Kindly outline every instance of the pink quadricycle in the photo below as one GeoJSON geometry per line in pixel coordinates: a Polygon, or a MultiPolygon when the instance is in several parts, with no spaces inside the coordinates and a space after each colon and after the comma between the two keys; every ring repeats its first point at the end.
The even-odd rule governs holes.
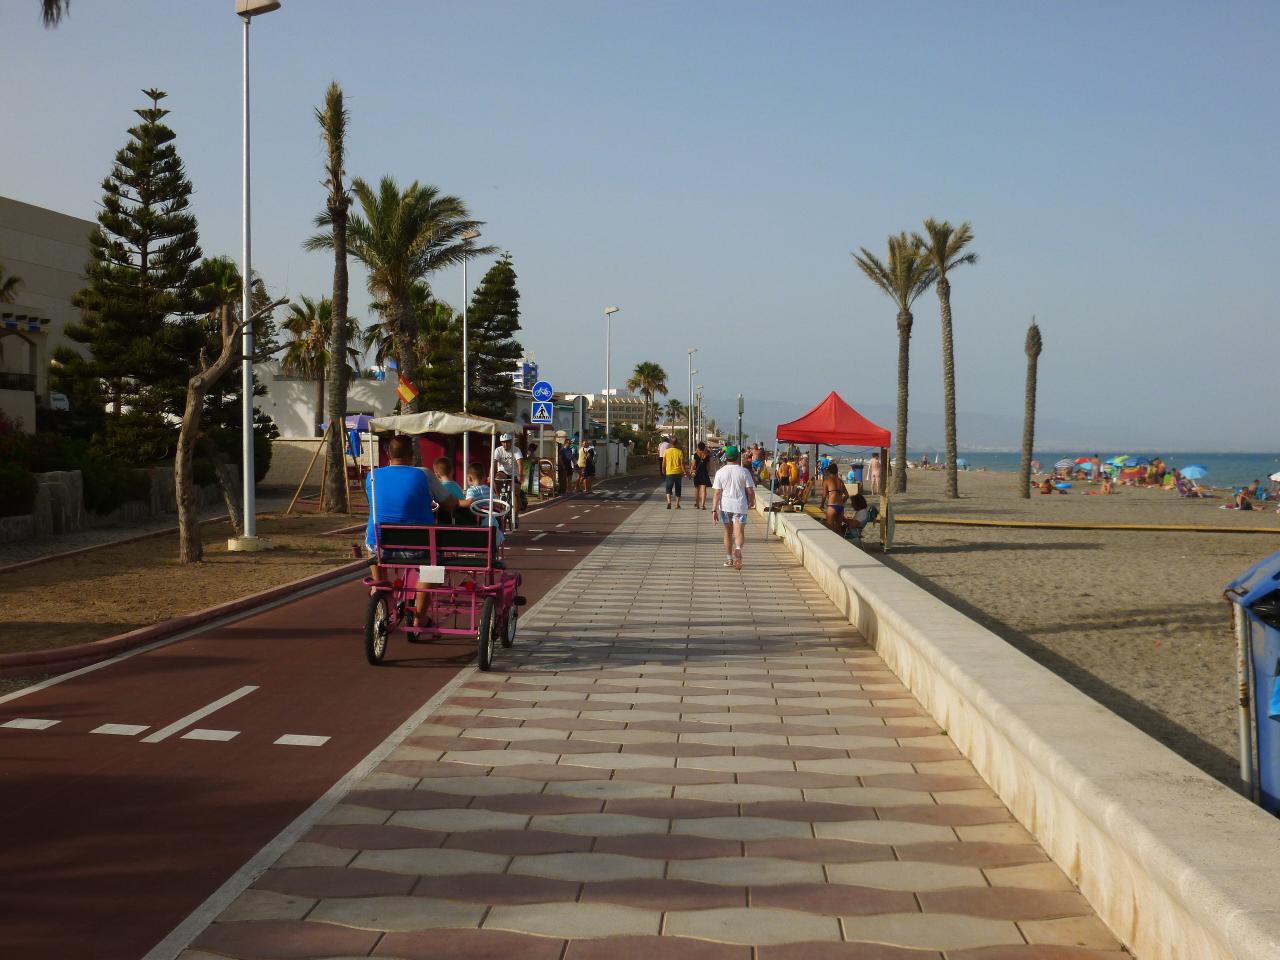
{"type": "Polygon", "coordinates": [[[506,569],[495,526],[424,526],[377,524],[376,559],[385,579],[379,582],[367,577],[364,582],[376,590],[369,598],[365,627],[365,654],[371,665],[383,662],[391,635],[400,631],[412,642],[448,637],[475,637],[480,670],[490,670],[497,646],[512,647],[516,636],[519,609],[526,601],[518,593],[521,575],[506,569]],[[419,622],[414,609],[417,595],[426,594],[426,609],[419,622]]]}

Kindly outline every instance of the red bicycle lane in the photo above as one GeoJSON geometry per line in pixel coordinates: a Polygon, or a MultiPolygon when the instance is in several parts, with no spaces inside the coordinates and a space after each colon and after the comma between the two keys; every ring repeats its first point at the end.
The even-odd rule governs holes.
{"type": "MultiPolygon", "coordinates": [[[[91,955],[102,960],[137,960],[474,659],[473,641],[411,644],[396,636],[381,667],[366,664],[361,643],[367,591],[358,581],[349,581],[168,645],[159,646],[0,703],[0,835],[5,837],[7,867],[0,881],[0,952],[35,960],[91,955]]],[[[653,487],[652,477],[624,478],[598,497],[572,498],[529,513],[510,543],[509,562],[525,576],[522,590],[532,605],[593,549],[653,487]]]]}

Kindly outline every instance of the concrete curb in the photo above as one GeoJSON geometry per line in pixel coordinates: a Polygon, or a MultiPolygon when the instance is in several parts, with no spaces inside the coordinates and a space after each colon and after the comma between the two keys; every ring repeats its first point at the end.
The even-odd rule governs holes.
{"type": "MultiPolygon", "coordinates": [[[[1169,960],[1271,960],[1280,956],[1280,913],[1273,900],[1280,853],[1280,823],[980,626],[805,515],[766,514],[788,547],[949,735],[1014,814],[1078,886],[1110,929],[1139,957],[1169,960]]],[[[760,492],[757,509],[763,514],[772,497],[760,492]]]]}
{"type": "Polygon", "coordinates": [[[276,587],[98,641],[53,649],[0,654],[0,676],[22,676],[47,673],[61,673],[93,664],[132,649],[176,634],[226,616],[246,611],[330,580],[337,581],[365,567],[368,561],[358,560],[276,587]]]}

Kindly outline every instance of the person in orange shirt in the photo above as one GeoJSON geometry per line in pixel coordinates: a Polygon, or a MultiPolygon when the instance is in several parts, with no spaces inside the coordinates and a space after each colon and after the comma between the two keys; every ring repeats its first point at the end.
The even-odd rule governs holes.
{"type": "Polygon", "coordinates": [[[665,488],[667,504],[667,509],[671,509],[674,500],[675,509],[680,509],[680,504],[682,488],[682,478],[686,468],[684,454],[680,447],[679,440],[673,438],[671,445],[663,454],[663,464],[665,476],[665,488]]]}

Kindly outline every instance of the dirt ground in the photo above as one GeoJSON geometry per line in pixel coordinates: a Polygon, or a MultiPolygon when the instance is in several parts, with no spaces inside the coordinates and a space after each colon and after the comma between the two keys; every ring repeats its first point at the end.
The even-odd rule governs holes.
{"type": "Polygon", "coordinates": [[[276,549],[257,553],[228,553],[225,545],[231,529],[225,521],[201,526],[206,558],[199,564],[179,566],[176,533],[96,549],[76,556],[40,563],[6,573],[0,580],[0,653],[54,648],[98,640],[278,586],[350,561],[352,544],[363,539],[359,530],[333,536],[331,532],[360,522],[358,517],[260,515],[257,533],[274,542],[276,549]]]}

